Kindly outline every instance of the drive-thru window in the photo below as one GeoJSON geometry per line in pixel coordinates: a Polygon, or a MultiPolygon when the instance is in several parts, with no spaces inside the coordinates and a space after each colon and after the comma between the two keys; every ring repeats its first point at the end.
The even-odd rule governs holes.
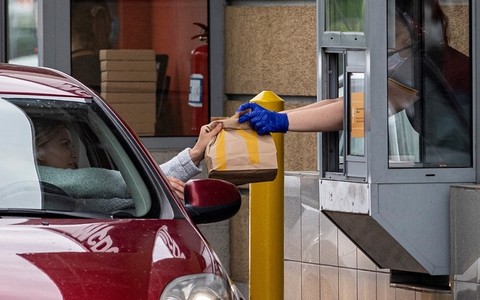
{"type": "Polygon", "coordinates": [[[320,183],[320,201],[323,212],[363,250],[379,267],[392,270],[392,281],[419,281],[419,278],[435,278],[433,285],[448,286],[449,262],[449,217],[448,202],[449,186],[453,183],[473,183],[476,179],[474,164],[474,128],[475,95],[472,91],[472,54],[476,52],[472,42],[471,2],[461,0],[438,0],[343,1],[317,1],[319,16],[319,39],[319,99],[344,97],[344,132],[320,134],[322,147],[320,166],[323,176],[320,183]]]}

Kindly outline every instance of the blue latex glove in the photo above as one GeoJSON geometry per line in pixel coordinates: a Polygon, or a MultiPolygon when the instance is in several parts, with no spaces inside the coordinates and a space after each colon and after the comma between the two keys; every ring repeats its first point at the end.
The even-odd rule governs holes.
{"type": "Polygon", "coordinates": [[[241,123],[248,121],[250,122],[250,126],[260,135],[268,134],[272,132],[280,132],[284,133],[288,131],[289,123],[287,114],[274,112],[266,109],[255,103],[251,102],[242,104],[237,110],[238,112],[250,109],[250,111],[240,116],[239,121],[241,123]]]}

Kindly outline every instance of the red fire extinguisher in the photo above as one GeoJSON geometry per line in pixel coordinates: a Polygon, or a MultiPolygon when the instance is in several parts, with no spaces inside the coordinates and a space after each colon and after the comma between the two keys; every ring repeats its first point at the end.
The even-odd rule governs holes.
{"type": "Polygon", "coordinates": [[[193,107],[192,120],[191,127],[192,133],[198,134],[198,132],[201,126],[208,123],[208,109],[209,111],[208,102],[208,86],[209,88],[208,79],[208,26],[200,23],[192,23],[204,29],[202,33],[194,36],[190,39],[198,39],[201,41],[206,43],[194,49],[191,53],[191,65],[190,88],[188,102],[189,106],[193,107]]]}

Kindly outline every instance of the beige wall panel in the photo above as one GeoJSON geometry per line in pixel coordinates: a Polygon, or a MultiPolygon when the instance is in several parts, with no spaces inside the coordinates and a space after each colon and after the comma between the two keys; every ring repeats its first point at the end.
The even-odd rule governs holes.
{"type": "Polygon", "coordinates": [[[447,5],[442,7],[448,18],[449,24],[448,31],[449,45],[466,55],[469,56],[469,33],[468,29],[470,25],[469,24],[469,7],[466,5],[447,5]]]}
{"type": "Polygon", "coordinates": [[[225,11],[225,92],[229,94],[256,94],[264,90],[270,90],[280,95],[316,96],[316,6],[247,7],[236,7],[228,6],[225,11]]]}

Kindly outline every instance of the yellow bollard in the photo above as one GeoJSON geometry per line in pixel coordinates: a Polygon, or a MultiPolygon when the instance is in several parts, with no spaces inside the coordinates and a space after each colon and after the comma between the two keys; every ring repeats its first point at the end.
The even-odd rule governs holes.
{"type": "MultiPolygon", "coordinates": [[[[284,140],[283,133],[274,133],[272,134],[277,150],[278,172],[275,181],[256,183],[250,184],[250,254],[249,295],[251,300],[276,300],[283,299],[284,295],[284,195],[284,140]]],[[[253,98],[250,102],[254,102],[267,109],[274,111],[282,111],[284,108],[284,101],[274,93],[269,91],[263,91],[253,98]]]]}

